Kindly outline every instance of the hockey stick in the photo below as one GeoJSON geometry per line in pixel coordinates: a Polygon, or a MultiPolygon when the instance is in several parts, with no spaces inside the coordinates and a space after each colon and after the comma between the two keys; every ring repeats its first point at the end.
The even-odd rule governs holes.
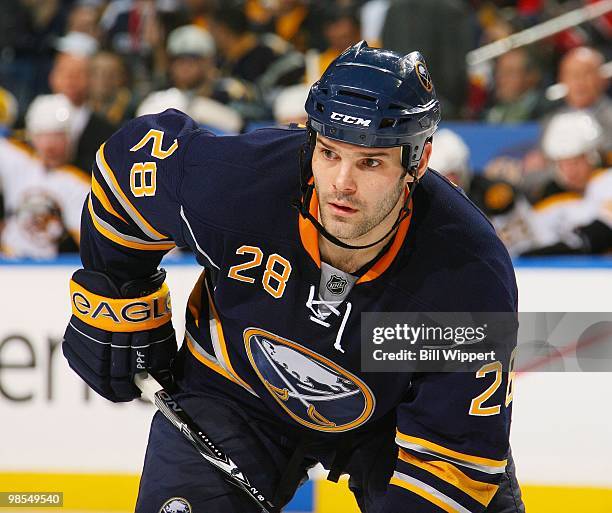
{"type": "Polygon", "coordinates": [[[261,508],[261,513],[279,513],[279,511],[257,488],[253,486],[245,475],[229,457],[201,431],[191,418],[185,412],[178,403],[162,386],[155,378],[146,372],[135,374],[134,382],[141,391],[144,397],[156,406],[161,413],[181,432],[201,455],[207,461],[225,475],[228,482],[238,487],[261,508]]]}

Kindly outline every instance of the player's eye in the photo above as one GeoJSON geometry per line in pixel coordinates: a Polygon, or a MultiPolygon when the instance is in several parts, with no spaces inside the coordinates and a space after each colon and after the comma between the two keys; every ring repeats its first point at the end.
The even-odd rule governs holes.
{"type": "Polygon", "coordinates": [[[363,164],[365,167],[372,168],[378,167],[381,163],[379,160],[371,158],[367,158],[363,160],[363,164]]]}
{"type": "Polygon", "coordinates": [[[323,155],[326,159],[332,160],[336,158],[337,157],[336,153],[328,149],[323,148],[321,151],[323,155]]]}

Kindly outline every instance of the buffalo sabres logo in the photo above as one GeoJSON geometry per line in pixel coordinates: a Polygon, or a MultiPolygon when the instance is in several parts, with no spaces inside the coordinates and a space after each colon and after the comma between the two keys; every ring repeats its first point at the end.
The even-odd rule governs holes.
{"type": "Polygon", "coordinates": [[[191,507],[188,501],[180,497],[173,497],[165,502],[159,511],[159,513],[192,513],[191,507]]]}
{"type": "Polygon", "coordinates": [[[420,61],[416,61],[415,66],[416,73],[421,83],[427,92],[431,92],[433,88],[433,83],[431,77],[427,68],[425,64],[420,61]]]}
{"type": "Polygon", "coordinates": [[[331,293],[335,295],[342,295],[344,292],[347,284],[347,280],[340,276],[332,274],[326,285],[327,290],[331,293]]]}
{"type": "Polygon", "coordinates": [[[298,344],[257,328],[250,328],[244,331],[244,338],[247,355],[258,376],[272,396],[279,404],[295,421],[312,429],[329,432],[341,432],[356,428],[366,422],[372,414],[375,400],[372,393],[365,383],[332,361],[298,344]]]}

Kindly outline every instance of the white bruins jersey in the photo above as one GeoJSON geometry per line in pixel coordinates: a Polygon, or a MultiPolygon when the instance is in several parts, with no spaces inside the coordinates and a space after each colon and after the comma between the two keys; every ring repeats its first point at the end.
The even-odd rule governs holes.
{"type": "Polygon", "coordinates": [[[596,171],[589,181],[583,194],[572,192],[562,192],[548,197],[535,204],[531,214],[530,225],[534,234],[536,248],[552,245],[559,242],[563,242],[574,247],[575,237],[574,230],[579,227],[588,225],[597,220],[602,220],[606,209],[612,200],[612,168],[596,171]]]}
{"type": "Polygon", "coordinates": [[[2,254],[13,257],[52,258],[57,255],[59,239],[66,230],[78,242],[82,207],[89,191],[90,183],[85,173],[79,169],[72,166],[64,166],[49,171],[28,147],[18,142],[6,139],[0,139],[0,189],[3,193],[5,225],[0,236],[0,245],[2,254]]]}

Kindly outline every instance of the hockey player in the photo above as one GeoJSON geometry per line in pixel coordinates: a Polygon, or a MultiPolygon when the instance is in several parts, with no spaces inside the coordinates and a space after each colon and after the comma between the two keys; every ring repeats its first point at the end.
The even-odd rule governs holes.
{"type": "MultiPolygon", "coordinates": [[[[84,268],[75,272],[71,283],[73,312],[62,348],[72,368],[98,393],[113,401],[129,401],[140,394],[132,382],[134,374],[146,368],[161,379],[173,374],[181,405],[196,422],[279,507],[286,504],[313,465],[320,461],[334,479],[344,472],[361,510],[368,513],[523,512],[508,443],[512,394],[507,361],[494,364],[496,370],[485,373],[363,373],[360,368],[360,313],[370,311],[472,311],[515,312],[517,305],[516,281],[508,254],[483,215],[445,179],[427,169],[432,137],[440,118],[439,104],[424,59],[417,51],[404,56],[360,43],[346,50],[313,86],[305,106],[309,117],[307,129],[264,129],[240,136],[213,137],[176,110],[139,118],[126,125],[99,150],[93,175],[94,185],[84,212],[81,251],[84,268]],[[204,269],[188,301],[185,339],[177,355],[163,271],[156,270],[164,253],[176,245],[191,247],[204,269]]],[[[137,513],[166,512],[171,505],[187,512],[250,513],[259,509],[205,462],[164,416],[154,416],[136,508],[137,513]]],[[[121,436],[121,425],[109,437],[121,436]]]]}
{"type": "Polygon", "coordinates": [[[561,113],[551,119],[542,141],[543,151],[555,166],[555,177],[544,189],[543,197],[533,206],[530,222],[534,236],[533,248],[523,254],[530,255],[585,253],[602,253],[612,248],[612,169],[600,167],[602,160],[598,150],[601,146],[603,129],[594,117],[583,111],[561,113]]]}
{"type": "Polygon", "coordinates": [[[0,139],[0,184],[4,197],[6,223],[1,232],[1,251],[5,256],[43,259],[54,258],[60,251],[78,251],[81,209],[89,189],[89,179],[85,172],[68,164],[72,154],[72,144],[69,134],[74,112],[70,102],[63,95],[42,95],[34,99],[26,114],[26,132],[32,147],[10,139],[0,139]]]}

